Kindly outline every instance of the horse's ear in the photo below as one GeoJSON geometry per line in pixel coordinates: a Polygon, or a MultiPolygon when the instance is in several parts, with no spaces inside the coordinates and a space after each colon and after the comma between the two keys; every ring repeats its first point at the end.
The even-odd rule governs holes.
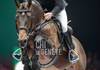
{"type": "Polygon", "coordinates": [[[28,0],[28,7],[30,7],[32,3],[32,0],[28,0]]]}
{"type": "Polygon", "coordinates": [[[15,0],[16,7],[19,8],[20,4],[18,0],[15,0]]]}

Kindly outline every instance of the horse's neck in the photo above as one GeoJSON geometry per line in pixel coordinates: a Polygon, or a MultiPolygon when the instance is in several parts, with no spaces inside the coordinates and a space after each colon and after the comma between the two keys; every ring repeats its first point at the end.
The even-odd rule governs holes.
{"type": "Polygon", "coordinates": [[[33,2],[32,5],[32,9],[31,7],[32,13],[32,18],[33,16],[32,22],[34,28],[36,26],[34,25],[40,24],[44,19],[44,12],[42,8],[39,4],[33,2]]]}
{"type": "Polygon", "coordinates": [[[35,4],[36,4],[41,7],[40,3],[36,0],[32,0],[32,3],[35,4]]]}

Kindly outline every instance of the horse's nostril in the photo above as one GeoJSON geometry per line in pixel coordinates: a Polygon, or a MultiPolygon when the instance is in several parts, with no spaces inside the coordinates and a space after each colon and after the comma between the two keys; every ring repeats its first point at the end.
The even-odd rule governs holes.
{"type": "Polygon", "coordinates": [[[25,46],[27,42],[27,40],[19,40],[21,46],[25,46]]]}
{"type": "Polygon", "coordinates": [[[26,43],[26,39],[25,38],[24,43],[26,43]]]}

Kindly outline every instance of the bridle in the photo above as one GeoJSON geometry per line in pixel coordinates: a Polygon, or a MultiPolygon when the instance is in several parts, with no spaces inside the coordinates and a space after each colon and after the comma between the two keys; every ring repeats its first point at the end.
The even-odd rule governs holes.
{"type": "MultiPolygon", "coordinates": [[[[17,20],[21,22],[19,23],[19,27],[17,28],[17,35],[19,35],[19,32],[20,30],[25,30],[27,32],[27,37],[25,41],[23,46],[21,46],[21,48],[25,48],[27,46],[28,43],[28,40],[29,40],[30,34],[31,33],[31,30],[29,30],[30,28],[27,28],[27,26],[26,25],[28,25],[28,20],[32,20],[32,17],[31,16],[26,16],[26,18],[27,20],[26,20],[23,18],[23,20],[21,20],[21,16],[20,15],[23,15],[21,14],[19,15],[19,16],[16,16],[16,22],[17,20]],[[19,18],[19,19],[18,19],[19,18]],[[23,20],[24,20],[24,21],[23,20]]],[[[17,11],[16,11],[17,13],[24,13],[26,15],[26,14],[28,12],[28,13],[31,13],[31,10],[26,10],[26,9],[17,9],[17,11]]],[[[19,42],[21,41],[18,38],[19,42]]],[[[18,26],[16,25],[16,27],[18,26]]],[[[32,26],[29,26],[32,27],[32,26]]],[[[24,17],[24,16],[23,16],[24,17]]],[[[32,34],[31,35],[32,35],[32,34]]]]}
{"type": "MultiPolygon", "coordinates": [[[[16,11],[17,13],[23,13],[26,14],[28,11],[30,14],[31,10],[25,10],[25,9],[23,9],[21,10],[21,9],[19,9],[16,11]]],[[[19,27],[19,30],[24,29],[26,30],[29,29],[25,26],[27,23],[21,24],[21,26],[19,27]]],[[[20,18],[20,16],[16,16],[16,20],[18,17],[20,18]]],[[[29,16],[29,18],[31,18],[31,16],[29,16]]],[[[28,16],[27,16],[28,17],[28,16]]]]}
{"type": "MultiPolygon", "coordinates": [[[[19,30],[26,30],[27,31],[27,39],[26,38],[25,45],[23,47],[26,47],[30,36],[32,36],[38,33],[39,33],[44,26],[47,25],[48,23],[46,23],[47,21],[46,20],[41,21],[40,23],[37,24],[36,27],[33,29],[32,28],[27,28],[27,26],[24,26],[28,24],[28,22],[27,23],[24,23],[24,25],[23,26],[19,26],[19,28],[17,32],[17,35],[20,35],[18,33],[19,30]]],[[[30,14],[32,11],[31,10],[19,9],[17,10],[17,13],[21,13],[24,12],[26,14],[28,11],[30,14]]],[[[29,18],[29,20],[32,20],[33,17],[32,16],[29,16],[29,17],[27,16],[27,18],[29,18]]],[[[16,19],[21,16],[17,16],[16,19]]],[[[32,25],[30,27],[32,27],[32,25]]],[[[28,20],[27,21],[28,21],[28,20]]],[[[22,21],[23,22],[23,21],[22,21]]],[[[22,46],[21,47],[22,47],[22,46]]]]}

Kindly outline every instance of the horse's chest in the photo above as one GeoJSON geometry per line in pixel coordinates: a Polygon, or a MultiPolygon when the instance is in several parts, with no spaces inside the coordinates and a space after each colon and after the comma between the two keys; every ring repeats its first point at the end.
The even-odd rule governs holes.
{"type": "Polygon", "coordinates": [[[43,34],[49,37],[51,34],[52,36],[52,31],[53,31],[51,27],[49,26],[51,25],[48,25],[44,27],[41,31],[43,34]]]}

